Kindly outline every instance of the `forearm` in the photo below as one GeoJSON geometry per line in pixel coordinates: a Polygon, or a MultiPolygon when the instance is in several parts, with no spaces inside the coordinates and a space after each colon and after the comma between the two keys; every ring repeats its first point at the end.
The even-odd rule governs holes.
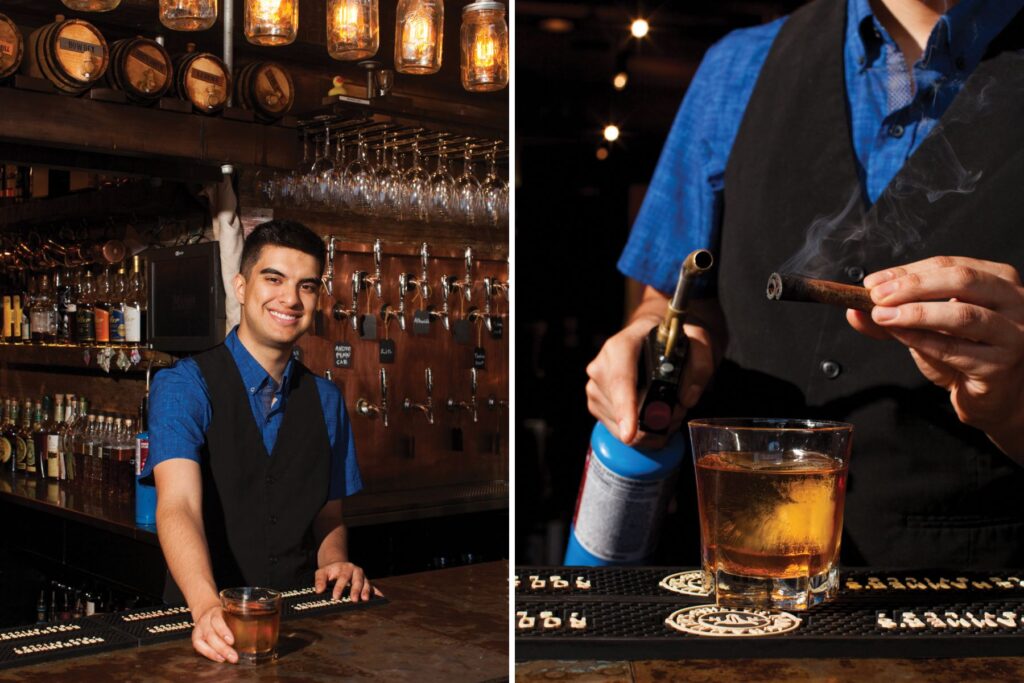
{"type": "Polygon", "coordinates": [[[318,568],[336,562],[349,562],[347,543],[347,529],[343,522],[341,500],[333,500],[327,502],[318,514],[314,521],[314,534],[319,543],[317,555],[318,568]]]}
{"type": "Polygon", "coordinates": [[[219,604],[218,591],[213,576],[208,548],[200,514],[191,511],[184,507],[161,503],[158,497],[157,516],[158,537],[170,572],[194,616],[200,614],[212,605],[219,604]]]}

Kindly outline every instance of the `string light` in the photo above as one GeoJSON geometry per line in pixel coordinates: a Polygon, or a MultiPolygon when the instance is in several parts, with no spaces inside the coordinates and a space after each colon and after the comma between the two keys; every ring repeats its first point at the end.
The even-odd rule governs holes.
{"type": "Polygon", "coordinates": [[[603,135],[605,140],[609,142],[613,142],[617,140],[620,135],[620,131],[618,127],[613,124],[609,124],[604,128],[603,135]]]}
{"type": "Polygon", "coordinates": [[[612,83],[615,89],[620,91],[625,89],[628,83],[628,73],[624,71],[620,71],[614,75],[612,83]]]}
{"type": "Polygon", "coordinates": [[[645,19],[639,18],[632,22],[630,29],[632,36],[639,39],[645,37],[648,33],[650,28],[648,23],[645,19]]]}

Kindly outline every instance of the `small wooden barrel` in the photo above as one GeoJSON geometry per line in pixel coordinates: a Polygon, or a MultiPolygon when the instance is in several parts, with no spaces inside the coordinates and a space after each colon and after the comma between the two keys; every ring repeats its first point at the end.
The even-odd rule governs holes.
{"type": "Polygon", "coordinates": [[[224,62],[213,54],[194,52],[194,45],[190,44],[188,52],[177,56],[174,60],[175,72],[174,80],[175,92],[179,98],[191,102],[196,110],[202,113],[211,114],[221,111],[225,106],[231,87],[231,75],[224,62]]]}
{"type": "Polygon", "coordinates": [[[140,37],[120,40],[111,44],[110,68],[107,74],[107,81],[110,86],[124,92],[130,100],[142,103],[148,103],[156,100],[165,95],[172,85],[173,69],[170,56],[164,48],[155,41],[140,37]]]}
{"type": "Polygon", "coordinates": [[[15,73],[21,64],[24,52],[24,42],[23,37],[19,29],[7,16],[0,14],[0,80],[5,79],[15,73]]]}
{"type": "Polygon", "coordinates": [[[62,93],[76,95],[81,94],[104,76],[109,64],[109,51],[107,43],[98,29],[87,22],[76,19],[66,20],[59,15],[55,22],[42,27],[30,34],[24,60],[24,71],[27,75],[48,80],[62,93]]]}
{"type": "Polygon", "coordinates": [[[267,122],[275,121],[286,115],[291,109],[294,99],[294,85],[290,74],[280,65],[270,62],[255,62],[244,67],[236,74],[235,101],[244,108],[253,111],[257,119],[267,122]]]}

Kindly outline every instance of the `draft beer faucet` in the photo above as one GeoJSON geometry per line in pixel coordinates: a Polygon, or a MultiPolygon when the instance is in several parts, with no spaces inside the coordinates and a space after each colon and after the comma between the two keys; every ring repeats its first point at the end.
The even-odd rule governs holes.
{"type": "Polygon", "coordinates": [[[418,403],[407,397],[403,400],[403,410],[407,411],[416,410],[422,411],[426,416],[428,424],[434,425],[434,417],[432,397],[433,386],[431,369],[428,367],[425,371],[425,379],[427,394],[425,403],[418,403]]]}
{"type": "Polygon", "coordinates": [[[459,410],[466,410],[471,413],[473,424],[478,422],[477,394],[478,384],[477,368],[470,368],[471,384],[471,396],[469,402],[459,401],[451,397],[446,401],[447,409],[451,412],[455,412],[459,410]]]}
{"type": "Polygon", "coordinates": [[[359,398],[356,404],[356,409],[357,413],[369,419],[374,419],[380,415],[382,423],[385,428],[389,427],[388,414],[388,385],[387,372],[385,368],[381,368],[379,372],[380,384],[380,401],[379,405],[372,404],[370,401],[364,398],[359,398]]]}

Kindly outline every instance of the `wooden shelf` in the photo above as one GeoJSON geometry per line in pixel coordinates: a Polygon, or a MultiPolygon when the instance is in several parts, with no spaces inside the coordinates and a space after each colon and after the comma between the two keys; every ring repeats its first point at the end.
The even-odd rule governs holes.
{"type": "MultiPolygon", "coordinates": [[[[123,350],[130,355],[132,347],[125,345],[103,345],[89,346],[54,344],[0,344],[0,356],[4,364],[42,366],[49,368],[87,370],[102,373],[103,369],[97,364],[98,352],[105,348],[112,348],[116,351],[123,350]],[[90,352],[87,361],[85,351],[90,352]]],[[[151,362],[153,368],[168,367],[174,363],[175,357],[163,352],[143,348],[139,350],[141,360],[124,372],[111,363],[109,375],[121,375],[133,373],[144,373],[151,362]]]]}
{"type": "Polygon", "coordinates": [[[13,163],[36,163],[53,167],[103,170],[132,174],[200,180],[219,176],[219,167],[226,163],[289,169],[299,164],[296,130],[287,127],[234,120],[221,116],[211,116],[93,100],[5,87],[0,90],[0,138],[6,160],[13,163]]]}

